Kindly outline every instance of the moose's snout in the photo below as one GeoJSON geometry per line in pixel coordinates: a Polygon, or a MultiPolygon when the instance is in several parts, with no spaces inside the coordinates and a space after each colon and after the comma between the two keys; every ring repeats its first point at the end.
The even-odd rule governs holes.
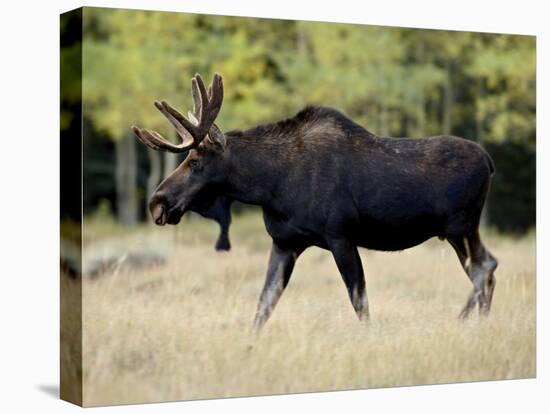
{"type": "Polygon", "coordinates": [[[153,221],[158,225],[164,225],[166,222],[165,206],[159,204],[155,206],[151,213],[152,215],[153,221]]]}
{"type": "Polygon", "coordinates": [[[149,206],[150,212],[153,220],[155,224],[160,225],[165,225],[167,221],[167,208],[166,201],[165,197],[159,194],[154,194],[151,199],[149,206]]]}

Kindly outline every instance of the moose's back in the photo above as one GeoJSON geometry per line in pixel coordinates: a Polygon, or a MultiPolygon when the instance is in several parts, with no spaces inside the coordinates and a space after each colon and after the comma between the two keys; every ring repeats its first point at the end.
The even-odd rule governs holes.
{"type": "Polygon", "coordinates": [[[378,137],[334,110],[327,108],[307,108],[292,118],[275,124],[254,128],[233,139],[245,141],[258,163],[258,167],[270,164],[270,173],[263,177],[263,185],[273,187],[272,211],[288,219],[288,225],[298,231],[308,235],[323,234],[353,238],[359,245],[379,250],[398,250],[413,246],[433,236],[446,237],[447,232],[452,231],[448,224],[466,213],[474,217],[481,212],[493,168],[489,155],[477,144],[457,137],[445,136],[415,139],[378,137]]]}

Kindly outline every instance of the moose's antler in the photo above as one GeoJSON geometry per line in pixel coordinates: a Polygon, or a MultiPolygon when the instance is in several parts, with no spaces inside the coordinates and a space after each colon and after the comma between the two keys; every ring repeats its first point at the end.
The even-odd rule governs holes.
{"type": "Polygon", "coordinates": [[[170,122],[175,128],[182,141],[180,144],[172,144],[158,133],[156,131],[144,129],[133,126],[132,130],[141,142],[153,149],[177,153],[184,152],[197,147],[205,138],[213,125],[215,130],[219,131],[218,127],[213,124],[220,110],[223,99],[223,84],[221,76],[216,73],[210,86],[208,92],[200,75],[196,74],[192,81],[192,91],[194,102],[194,114],[199,118],[196,124],[186,118],[177,110],[164,101],[159,102],[155,101],[154,105],[170,122]]]}

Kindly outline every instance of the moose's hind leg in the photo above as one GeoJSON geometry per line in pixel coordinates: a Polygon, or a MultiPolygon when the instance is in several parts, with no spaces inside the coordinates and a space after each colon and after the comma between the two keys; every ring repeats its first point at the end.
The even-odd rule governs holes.
{"type": "Polygon", "coordinates": [[[487,305],[485,309],[481,309],[479,310],[487,315],[490,311],[494,291],[496,284],[496,279],[494,275],[494,271],[498,264],[495,257],[491,256],[494,261],[494,265],[493,269],[486,280],[486,285],[485,285],[487,301],[487,305]]]}
{"type": "Polygon", "coordinates": [[[485,315],[489,313],[496,281],[494,272],[498,264],[496,259],[485,247],[480,239],[478,229],[472,235],[461,238],[447,238],[455,250],[464,269],[474,286],[472,291],[465,305],[460,314],[461,319],[467,318],[475,306],[478,304],[480,313],[485,315]]]}

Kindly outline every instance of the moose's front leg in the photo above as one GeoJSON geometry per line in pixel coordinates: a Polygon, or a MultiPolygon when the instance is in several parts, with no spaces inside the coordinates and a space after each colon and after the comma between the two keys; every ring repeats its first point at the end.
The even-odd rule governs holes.
{"type": "Polygon", "coordinates": [[[359,319],[365,321],[369,319],[369,311],[363,269],[360,257],[356,246],[348,240],[338,239],[328,240],[329,247],[332,253],[340,273],[346,285],[351,302],[359,319]]]}
{"type": "Polygon", "coordinates": [[[227,223],[220,223],[220,233],[216,242],[215,246],[215,250],[218,251],[228,251],[231,249],[231,245],[229,237],[229,227],[227,223]]]}
{"type": "Polygon", "coordinates": [[[283,248],[273,241],[269,262],[266,279],[260,298],[254,324],[255,331],[258,331],[268,319],[283,291],[287,285],[294,267],[295,262],[302,250],[283,248]]]}

